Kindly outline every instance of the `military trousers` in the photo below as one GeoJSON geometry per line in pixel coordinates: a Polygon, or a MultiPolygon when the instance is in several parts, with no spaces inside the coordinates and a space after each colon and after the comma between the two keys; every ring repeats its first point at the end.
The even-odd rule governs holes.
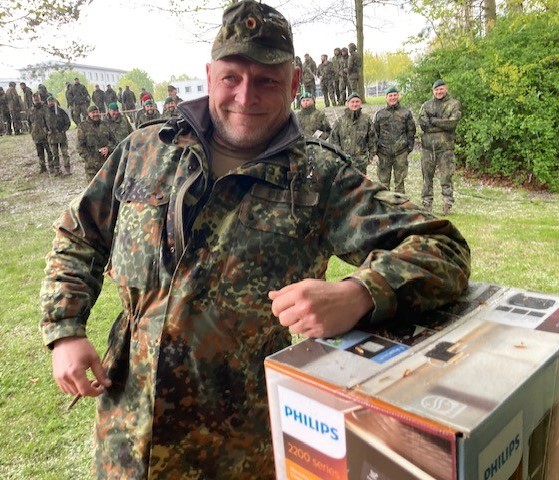
{"type": "Polygon", "coordinates": [[[339,79],[339,96],[340,94],[339,101],[339,105],[344,105],[351,91],[348,93],[349,88],[349,84],[347,76],[346,76],[341,75],[339,79]]]}
{"type": "Polygon", "coordinates": [[[360,87],[360,77],[359,75],[355,75],[351,74],[353,75],[348,75],[348,81],[350,90],[350,94],[353,93],[359,93],[360,87]]]}
{"type": "Polygon", "coordinates": [[[454,203],[453,188],[453,176],[455,169],[455,160],[454,149],[450,150],[438,151],[433,149],[431,150],[423,148],[421,160],[423,181],[422,198],[423,206],[428,207],[432,206],[434,197],[433,190],[433,182],[437,169],[438,171],[444,205],[450,206],[454,203]]]}
{"type": "Polygon", "coordinates": [[[408,155],[407,150],[397,155],[386,155],[378,152],[378,160],[377,173],[379,181],[389,190],[393,170],[394,174],[394,191],[403,194],[405,193],[405,187],[404,183],[408,173],[408,155]]]}
{"type": "Polygon", "coordinates": [[[84,157],[84,163],[85,163],[84,167],[86,175],[88,182],[92,180],[103,165],[106,159],[99,154],[93,155],[88,155],[84,157]]]}
{"type": "Polygon", "coordinates": [[[336,100],[335,96],[333,83],[331,79],[326,79],[328,80],[323,80],[320,84],[324,100],[325,107],[330,107],[330,101],[334,107],[336,104],[336,100]]]}
{"type": "Polygon", "coordinates": [[[83,121],[87,118],[88,114],[87,113],[87,108],[88,108],[87,104],[77,104],[72,107],[71,112],[72,119],[76,125],[77,126],[83,121]]]}
{"type": "Polygon", "coordinates": [[[10,110],[11,121],[13,126],[13,132],[17,134],[18,133],[22,133],[23,131],[23,125],[20,111],[16,109],[12,110],[10,110]]]}
{"type": "Polygon", "coordinates": [[[68,145],[67,141],[59,142],[53,142],[49,140],[49,145],[53,156],[51,173],[60,173],[60,156],[62,156],[64,162],[64,166],[69,173],[70,171],[70,160],[68,150],[68,145]]]}
{"type": "Polygon", "coordinates": [[[35,143],[36,150],[39,159],[39,163],[41,171],[45,171],[54,172],[53,155],[47,140],[43,140],[35,143]],[[46,153],[46,158],[44,157],[46,153]]]}

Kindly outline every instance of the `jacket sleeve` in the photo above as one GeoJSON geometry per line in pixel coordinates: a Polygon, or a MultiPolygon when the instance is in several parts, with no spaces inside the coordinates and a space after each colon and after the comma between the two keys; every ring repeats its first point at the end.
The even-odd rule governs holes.
{"type": "Polygon", "coordinates": [[[118,148],[109,158],[96,178],[79,197],[72,202],[69,207],[54,224],[55,236],[52,250],[47,254],[45,274],[42,284],[40,297],[43,315],[40,323],[40,327],[44,343],[49,346],[57,339],[72,336],[85,336],[87,318],[101,291],[103,280],[103,272],[109,257],[115,223],[119,205],[113,193],[113,187],[121,153],[118,148]]]}
{"type": "Polygon", "coordinates": [[[410,111],[406,119],[406,130],[407,144],[408,154],[413,150],[415,142],[416,129],[416,125],[411,111],[410,111]]]}
{"type": "Polygon", "coordinates": [[[327,238],[333,253],[345,261],[360,268],[349,277],[364,285],[370,292],[375,304],[370,321],[374,322],[402,314],[433,309],[456,299],[467,285],[470,272],[470,251],[467,243],[458,230],[447,219],[438,219],[418,208],[401,195],[384,190],[382,186],[367,179],[348,166],[343,166],[332,184],[324,219],[327,225],[327,238]]]}

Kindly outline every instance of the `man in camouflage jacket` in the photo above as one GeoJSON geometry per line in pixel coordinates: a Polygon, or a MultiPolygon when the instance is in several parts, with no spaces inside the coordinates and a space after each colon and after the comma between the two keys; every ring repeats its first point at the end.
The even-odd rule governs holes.
{"type": "Polygon", "coordinates": [[[11,119],[12,125],[10,129],[13,128],[14,134],[19,135],[23,133],[22,112],[24,109],[23,103],[19,95],[16,90],[16,82],[9,82],[9,86],[5,94],[10,115],[11,119]]]}
{"type": "Polygon", "coordinates": [[[91,98],[85,85],[81,84],[79,78],[74,78],[74,84],[70,86],[71,91],[70,96],[72,103],[71,115],[72,114],[74,123],[78,126],[83,121],[87,118],[87,109],[90,103],[91,98]]]}
{"type": "Polygon", "coordinates": [[[345,105],[347,99],[352,92],[350,88],[348,77],[348,71],[349,55],[348,50],[345,46],[341,49],[341,53],[339,61],[339,85],[340,97],[338,105],[345,105]]]}
{"type": "Polygon", "coordinates": [[[113,102],[108,105],[108,113],[106,117],[103,121],[112,133],[116,144],[121,142],[125,138],[134,130],[134,128],[126,115],[121,114],[117,103],[113,102]]]}
{"type": "Polygon", "coordinates": [[[281,14],[263,3],[247,0],[226,9],[207,72],[210,96],[180,104],[181,118],[139,129],[118,146],[88,188],[57,221],[54,248],[49,255],[42,293],[44,316],[41,323],[45,343],[53,349],[53,375],[64,392],[97,397],[95,478],[168,480],[275,479],[263,364],[264,357],[290,344],[291,333],[319,337],[335,335],[352,328],[358,321],[376,322],[403,311],[429,309],[455,299],[468,283],[469,251],[466,242],[450,222],[437,219],[373,183],[348,164],[344,155],[319,140],[304,141],[290,110],[300,74],[293,66],[294,53],[290,26],[281,14]],[[117,284],[124,307],[113,327],[103,365],[86,335],[86,319],[100,292],[103,271],[117,284]],[[331,254],[360,267],[346,281],[324,282],[324,277],[331,254]],[[89,381],[84,371],[91,367],[97,379],[89,381]]]}
{"type": "Polygon", "coordinates": [[[160,119],[161,115],[156,106],[153,100],[149,99],[144,102],[143,108],[137,112],[135,125],[136,129],[145,123],[160,119]]]}
{"type": "Polygon", "coordinates": [[[340,78],[340,70],[341,48],[334,48],[334,54],[331,58],[331,62],[333,67],[334,75],[333,82],[333,86],[336,104],[335,102],[332,106],[340,106],[344,104],[344,102],[341,102],[340,95],[339,76],[340,78]]]}
{"type": "Polygon", "coordinates": [[[114,135],[105,122],[101,122],[99,108],[95,104],[88,108],[88,118],[78,126],[77,135],[77,149],[85,164],[85,171],[88,182],[93,179],[109,155],[114,149],[117,143],[114,135]]]}
{"type": "Polygon", "coordinates": [[[29,120],[32,139],[36,147],[37,154],[39,159],[39,173],[44,173],[48,172],[54,174],[55,170],[53,155],[48,142],[48,130],[46,121],[47,109],[48,108],[42,101],[40,95],[36,94],[32,96],[33,105],[29,113],[29,120]],[[46,153],[47,159],[44,158],[46,153]]]}
{"type": "Polygon", "coordinates": [[[348,44],[349,51],[349,55],[347,71],[348,75],[348,80],[351,93],[360,91],[362,68],[363,63],[361,56],[357,50],[357,46],[353,43],[348,44]]]}
{"type": "Polygon", "coordinates": [[[0,121],[2,125],[0,127],[0,134],[12,135],[13,131],[12,128],[12,124],[10,112],[8,106],[8,101],[3,87],[0,87],[0,121]]]}
{"type": "Polygon", "coordinates": [[[306,136],[313,137],[317,137],[326,140],[330,134],[331,128],[329,121],[323,110],[316,110],[315,101],[310,93],[306,92],[301,95],[301,110],[298,111],[296,115],[297,121],[301,129],[306,136]]]}
{"type": "Polygon", "coordinates": [[[455,169],[455,158],[454,154],[456,126],[461,118],[461,106],[459,101],[451,97],[443,80],[439,79],[433,83],[433,98],[422,105],[419,114],[419,124],[423,132],[421,140],[422,150],[422,156],[421,160],[423,181],[422,196],[423,207],[431,211],[433,202],[433,181],[435,173],[438,167],[443,200],[443,214],[449,214],[454,201],[452,179],[455,169]]]}
{"type": "Polygon", "coordinates": [[[60,164],[60,156],[62,156],[66,174],[71,174],[71,169],[67,137],[66,133],[70,126],[70,120],[68,115],[59,105],[56,99],[52,96],[47,96],[47,102],[46,121],[49,146],[53,154],[53,162],[52,173],[57,176],[61,175],[60,164]]]}
{"type": "Polygon", "coordinates": [[[335,107],[336,101],[333,84],[334,80],[334,68],[332,62],[329,61],[327,55],[323,54],[321,57],[321,62],[317,68],[317,75],[320,81],[320,84],[326,108],[330,106],[330,100],[335,107]]]}
{"type": "Polygon", "coordinates": [[[416,126],[411,111],[401,106],[399,99],[399,90],[395,87],[390,87],[386,93],[387,106],[376,113],[373,123],[376,140],[376,152],[378,156],[378,165],[377,170],[379,181],[389,190],[393,170],[394,172],[394,190],[399,193],[405,194],[405,186],[404,182],[408,172],[408,154],[414,149],[416,126]]]}
{"type": "Polygon", "coordinates": [[[136,111],[136,97],[134,93],[127,84],[122,95],[122,101],[124,113],[129,115],[133,122],[135,121],[136,111]]]}
{"type": "Polygon", "coordinates": [[[118,101],[118,95],[115,91],[110,84],[108,84],[104,93],[104,97],[105,103],[107,106],[112,103],[117,103],[118,101]]]}
{"type": "Polygon", "coordinates": [[[343,151],[349,155],[354,166],[364,174],[366,174],[367,167],[371,162],[376,152],[376,139],[372,121],[369,115],[362,111],[362,101],[360,97],[357,93],[352,93],[347,102],[348,105],[343,114],[334,124],[329,140],[333,144],[340,147],[343,151]]]}
{"type": "Polygon", "coordinates": [[[95,85],[94,91],[93,92],[91,96],[91,99],[94,105],[97,106],[100,112],[105,113],[105,92],[101,89],[99,85],[95,85]]]}

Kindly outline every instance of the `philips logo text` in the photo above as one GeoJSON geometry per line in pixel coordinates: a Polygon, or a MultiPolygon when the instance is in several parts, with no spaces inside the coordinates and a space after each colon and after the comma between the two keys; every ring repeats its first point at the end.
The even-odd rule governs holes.
{"type": "Polygon", "coordinates": [[[337,428],[333,427],[322,421],[320,421],[287,405],[284,405],[284,414],[286,419],[290,419],[308,428],[313,431],[328,436],[332,440],[336,441],[339,440],[339,434],[337,428]]]}
{"type": "Polygon", "coordinates": [[[488,480],[494,477],[500,470],[512,457],[515,452],[519,449],[521,444],[520,439],[520,435],[516,435],[516,437],[511,440],[508,445],[491,463],[489,467],[485,469],[484,476],[484,480],[488,480]]]}

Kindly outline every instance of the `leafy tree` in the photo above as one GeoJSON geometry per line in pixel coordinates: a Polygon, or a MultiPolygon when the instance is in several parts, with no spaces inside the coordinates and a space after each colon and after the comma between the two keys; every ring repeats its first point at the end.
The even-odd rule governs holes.
{"type": "Polygon", "coordinates": [[[458,150],[457,160],[463,165],[480,173],[547,187],[553,191],[559,191],[559,144],[556,139],[559,128],[559,53],[559,14],[556,10],[536,11],[502,17],[488,34],[471,42],[464,39],[456,47],[436,50],[421,59],[410,74],[400,80],[407,86],[406,102],[414,104],[416,108],[430,97],[431,85],[436,78],[444,78],[452,92],[462,102],[463,116],[457,127],[458,150]]]}
{"type": "Polygon", "coordinates": [[[67,82],[73,84],[75,78],[79,78],[81,83],[85,85],[91,93],[93,87],[89,85],[85,75],[74,70],[60,70],[54,72],[48,77],[44,83],[48,91],[52,93],[59,102],[65,106],[67,106],[65,96],[67,82]]]}
{"type": "Polygon", "coordinates": [[[117,84],[117,87],[121,87],[124,89],[126,85],[130,86],[130,89],[135,92],[138,98],[141,88],[145,88],[148,92],[153,93],[154,89],[154,82],[146,71],[142,70],[138,68],[136,68],[126,73],[123,77],[121,77],[117,84]]]}
{"type": "Polygon", "coordinates": [[[91,48],[78,42],[58,39],[60,43],[45,44],[36,40],[44,37],[47,33],[57,31],[62,26],[76,22],[79,18],[84,7],[90,4],[94,0],[3,0],[0,5],[0,51],[7,48],[36,48],[48,54],[70,61],[87,53],[91,48]]]}

